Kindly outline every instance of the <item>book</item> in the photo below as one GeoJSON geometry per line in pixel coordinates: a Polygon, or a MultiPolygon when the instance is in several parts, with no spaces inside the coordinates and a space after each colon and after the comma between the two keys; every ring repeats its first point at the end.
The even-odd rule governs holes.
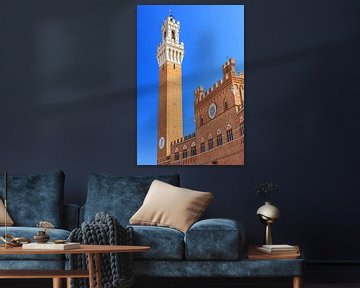
{"type": "Polygon", "coordinates": [[[299,252],[299,250],[297,246],[285,245],[281,244],[283,245],[264,245],[257,247],[258,252],[262,252],[270,254],[279,254],[284,253],[289,254],[293,253],[294,254],[298,254],[299,252]]]}
{"type": "Polygon", "coordinates": [[[69,243],[63,243],[59,244],[53,243],[31,243],[23,244],[22,247],[23,249],[34,250],[62,250],[79,249],[80,247],[80,243],[71,242],[69,243]]]}

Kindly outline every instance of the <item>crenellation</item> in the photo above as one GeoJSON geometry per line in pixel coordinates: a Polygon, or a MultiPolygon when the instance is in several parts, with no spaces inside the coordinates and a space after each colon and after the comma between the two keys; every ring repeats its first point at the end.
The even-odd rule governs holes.
{"type": "Polygon", "coordinates": [[[185,136],[175,140],[176,141],[172,141],[171,144],[172,147],[176,145],[183,145],[181,144],[189,140],[190,139],[196,138],[196,134],[195,132],[190,134],[189,134],[185,136]]]}
{"type": "Polygon", "coordinates": [[[184,55],[184,43],[180,41],[179,37],[180,29],[180,21],[176,21],[173,16],[168,16],[164,22],[161,28],[162,38],[161,42],[157,48],[157,59],[159,67],[160,67],[167,62],[171,62],[177,64],[182,64],[183,59],[184,55]]]}
{"type": "Polygon", "coordinates": [[[237,75],[235,72],[235,59],[233,58],[229,58],[229,60],[225,62],[226,63],[222,65],[223,74],[224,72],[223,78],[214,83],[211,87],[205,91],[203,91],[202,95],[197,96],[196,94],[197,92],[197,88],[194,93],[195,95],[195,103],[197,104],[200,102],[210,94],[213,93],[219,89],[221,89],[222,84],[232,76],[238,76],[243,77],[243,72],[239,72],[237,75]]]}

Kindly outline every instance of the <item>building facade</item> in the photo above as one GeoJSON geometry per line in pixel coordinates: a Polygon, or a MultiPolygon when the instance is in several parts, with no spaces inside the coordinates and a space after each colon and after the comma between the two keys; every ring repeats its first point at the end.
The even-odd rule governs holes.
{"type": "Polygon", "coordinates": [[[244,73],[236,73],[235,66],[235,59],[231,58],[222,66],[223,77],[205,92],[201,85],[194,92],[195,132],[189,135],[183,136],[182,119],[182,90],[181,67],[184,54],[184,44],[179,42],[180,23],[170,16],[162,24],[162,42],[158,47],[157,56],[159,67],[158,145],[157,165],[244,165],[244,73]]]}

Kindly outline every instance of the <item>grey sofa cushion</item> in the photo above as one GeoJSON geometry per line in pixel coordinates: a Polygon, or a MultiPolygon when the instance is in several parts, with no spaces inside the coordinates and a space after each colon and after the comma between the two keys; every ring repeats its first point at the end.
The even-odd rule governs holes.
{"type": "Polygon", "coordinates": [[[87,197],[84,207],[84,221],[89,222],[93,221],[96,213],[101,212],[105,212],[115,217],[121,225],[126,226],[129,222],[129,220],[134,213],[139,209],[142,204],[146,194],[153,180],[157,179],[164,182],[177,186],[180,186],[179,174],[168,175],[136,177],[108,176],[96,174],[92,174],[89,176],[87,197]]]}
{"type": "Polygon", "coordinates": [[[148,246],[152,247],[148,252],[134,253],[135,259],[168,260],[182,260],[184,257],[184,234],[181,232],[175,229],[165,227],[153,226],[138,226],[133,225],[134,233],[134,245],[148,246]]]}
{"type": "MultiPolygon", "coordinates": [[[[63,205],[64,181],[64,173],[60,171],[28,176],[8,176],[8,211],[16,226],[22,226],[35,227],[38,222],[42,220],[48,221],[55,225],[58,228],[62,227],[63,205]]],[[[3,185],[0,185],[1,196],[4,197],[3,185]]],[[[0,183],[3,183],[3,175],[0,178],[0,183]]]]}
{"type": "Polygon", "coordinates": [[[187,232],[185,236],[185,258],[188,260],[233,260],[238,259],[242,250],[245,237],[245,233],[244,229],[240,223],[234,220],[216,218],[218,219],[210,219],[202,220],[194,224],[187,232]]]}
{"type": "MultiPolygon", "coordinates": [[[[64,259],[64,255],[35,255],[29,254],[19,255],[21,254],[13,255],[0,255],[0,260],[50,260],[59,261],[64,259]]],[[[33,227],[7,227],[7,233],[15,237],[22,237],[29,238],[31,241],[33,237],[41,229],[33,227]]],[[[50,241],[59,240],[63,240],[67,239],[70,233],[69,231],[61,229],[50,229],[46,232],[50,237],[50,241]]],[[[0,235],[5,235],[5,228],[0,226],[0,235]]],[[[19,261],[19,267],[22,267],[21,261],[19,261]]]]}

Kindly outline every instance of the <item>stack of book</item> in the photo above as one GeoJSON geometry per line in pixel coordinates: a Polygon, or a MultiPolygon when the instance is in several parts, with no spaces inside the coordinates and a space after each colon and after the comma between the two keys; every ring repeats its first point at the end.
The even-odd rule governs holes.
{"type": "Polygon", "coordinates": [[[280,245],[264,245],[257,247],[257,249],[258,251],[270,254],[297,254],[299,253],[299,249],[298,246],[294,246],[282,244],[280,245]]]}
{"type": "Polygon", "coordinates": [[[252,246],[250,247],[248,253],[248,259],[295,259],[300,257],[300,253],[299,246],[294,246],[282,244],[280,245],[272,245],[252,246]]]}

